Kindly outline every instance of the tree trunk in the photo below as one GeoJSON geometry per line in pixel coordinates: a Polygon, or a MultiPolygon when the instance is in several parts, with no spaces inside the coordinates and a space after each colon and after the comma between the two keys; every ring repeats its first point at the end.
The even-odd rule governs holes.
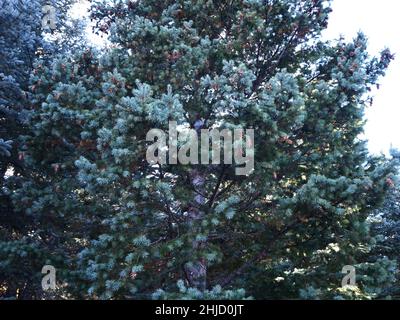
{"type": "MultiPolygon", "coordinates": [[[[195,235],[200,231],[198,222],[204,219],[205,213],[200,209],[205,204],[205,200],[203,191],[205,180],[203,176],[196,170],[191,171],[191,183],[194,189],[194,199],[192,205],[189,210],[189,223],[191,228],[192,234],[195,235]]],[[[197,257],[188,262],[184,266],[186,278],[190,287],[194,287],[203,292],[206,288],[207,267],[205,259],[198,259],[197,257]]],[[[194,256],[206,245],[206,241],[194,239],[192,244],[194,256]]]]}

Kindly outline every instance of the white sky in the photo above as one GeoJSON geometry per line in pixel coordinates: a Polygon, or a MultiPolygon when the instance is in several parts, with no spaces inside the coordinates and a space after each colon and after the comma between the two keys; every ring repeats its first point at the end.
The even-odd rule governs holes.
{"type": "Polygon", "coordinates": [[[359,30],[363,31],[369,39],[369,48],[371,54],[378,54],[383,48],[388,47],[396,54],[396,60],[392,62],[385,78],[380,81],[381,85],[381,89],[375,93],[374,105],[368,109],[366,114],[368,122],[365,128],[365,133],[370,152],[375,153],[385,152],[387,155],[392,143],[393,147],[400,148],[400,100],[398,96],[400,92],[400,20],[398,16],[400,11],[400,0],[333,0],[333,11],[330,18],[328,29],[323,35],[328,38],[336,38],[342,33],[347,39],[351,39],[356,35],[359,30]]]}
{"type": "MultiPolygon", "coordinates": [[[[365,130],[365,137],[369,141],[368,146],[371,153],[378,153],[382,152],[387,154],[391,146],[400,149],[400,100],[397,96],[400,92],[400,20],[399,16],[400,8],[400,0],[333,0],[333,10],[331,14],[328,28],[323,34],[326,39],[335,39],[342,35],[349,40],[356,36],[358,31],[363,31],[369,39],[369,49],[371,54],[377,54],[387,46],[397,55],[396,60],[392,63],[385,78],[380,81],[381,89],[375,92],[374,106],[368,108],[366,115],[368,121],[365,130]]],[[[87,1],[83,0],[73,10],[74,16],[84,16],[89,6],[87,1]]],[[[89,39],[94,44],[99,45],[105,41],[98,36],[90,35],[89,39]]]]}

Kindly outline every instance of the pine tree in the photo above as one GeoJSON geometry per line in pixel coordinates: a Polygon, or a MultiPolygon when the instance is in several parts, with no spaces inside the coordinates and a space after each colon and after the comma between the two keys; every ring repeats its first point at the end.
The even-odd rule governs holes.
{"type": "MultiPolygon", "coordinates": [[[[1,3],[0,20],[0,46],[1,50],[0,59],[0,115],[1,127],[0,131],[1,143],[0,182],[3,182],[4,174],[11,159],[4,160],[6,156],[10,159],[11,155],[10,140],[15,138],[15,129],[11,128],[20,125],[23,117],[22,110],[22,106],[26,100],[24,90],[27,91],[29,76],[36,50],[41,44],[40,30],[41,22],[41,8],[38,2],[19,1],[9,1],[1,3]]],[[[15,154],[13,156],[14,166],[18,167],[15,163],[15,154]]]]}
{"type": "Polygon", "coordinates": [[[30,134],[28,123],[31,112],[30,105],[31,94],[29,89],[30,79],[36,59],[41,59],[42,63],[48,65],[55,55],[65,51],[77,46],[82,37],[76,33],[70,33],[71,28],[66,25],[67,13],[74,1],[16,0],[8,0],[0,2],[0,261],[0,296],[24,298],[38,297],[41,293],[36,292],[40,284],[40,272],[47,253],[43,253],[38,242],[33,241],[31,236],[38,228],[33,217],[25,214],[24,210],[15,210],[10,198],[15,188],[18,188],[22,178],[27,178],[31,175],[24,166],[24,154],[21,146],[24,135],[30,134]],[[56,26],[58,30],[44,30],[42,23],[44,16],[43,7],[49,4],[54,6],[56,15],[56,26]],[[47,38],[52,35],[63,35],[64,41],[56,43],[47,38]]]}
{"type": "Polygon", "coordinates": [[[372,298],[378,295],[381,284],[391,281],[391,262],[386,260],[366,261],[372,246],[366,218],[382,199],[394,170],[394,163],[369,156],[364,142],[359,137],[363,130],[363,118],[368,93],[383,74],[393,57],[387,49],[378,58],[367,54],[367,40],[361,33],[351,42],[324,42],[319,36],[326,27],[330,10],[329,1],[312,0],[152,1],[95,1],[91,14],[101,32],[108,32],[114,48],[101,54],[89,49],[55,61],[51,67],[37,65],[32,81],[35,114],[31,121],[34,133],[26,140],[25,163],[34,173],[13,196],[16,205],[40,222],[37,234],[54,254],[54,263],[63,276],[60,280],[69,283],[67,291],[74,296],[90,298],[243,298],[372,298]],[[155,128],[168,131],[169,121],[198,130],[204,128],[231,129],[255,129],[255,171],[247,176],[236,176],[236,164],[207,165],[149,164],[146,160],[146,133],[155,128]],[[344,265],[356,266],[358,289],[341,289],[342,269],[344,265]]]}
{"type": "MultiPolygon", "coordinates": [[[[387,182],[391,187],[391,188],[382,206],[375,211],[374,211],[369,220],[370,220],[372,230],[372,234],[375,238],[376,243],[373,252],[377,257],[386,257],[396,262],[397,266],[400,265],[400,257],[398,253],[398,250],[400,238],[400,193],[398,181],[399,181],[398,177],[393,180],[389,178],[387,182]]],[[[397,268],[393,268],[393,275],[395,276],[396,280],[383,290],[381,296],[389,296],[394,299],[398,299],[400,295],[399,278],[399,274],[397,268]]],[[[393,151],[392,154],[395,159],[399,159],[400,155],[398,151],[393,151]]]]}
{"type": "Polygon", "coordinates": [[[0,182],[3,182],[4,174],[8,167],[12,167],[17,171],[20,167],[20,162],[16,153],[17,147],[17,141],[15,141],[15,148],[11,149],[11,141],[16,140],[24,131],[23,127],[26,123],[28,117],[29,91],[29,79],[34,67],[34,62],[38,57],[47,62],[56,54],[62,53],[82,45],[82,29],[71,26],[67,18],[68,12],[75,0],[55,1],[37,0],[33,1],[19,0],[11,0],[1,2],[0,21],[0,104],[0,119],[1,123],[0,134],[0,157],[0,182]],[[47,4],[54,7],[56,29],[43,29],[44,14],[43,9],[47,4]],[[60,41],[53,42],[46,39],[51,36],[63,39],[60,41]]]}
{"type": "MultiPolygon", "coordinates": [[[[1,261],[0,268],[0,288],[7,288],[6,292],[0,291],[0,296],[14,296],[18,288],[23,288],[26,283],[18,283],[21,278],[25,281],[24,267],[18,265],[17,261],[28,251],[29,245],[13,240],[13,234],[19,233],[24,224],[21,220],[19,215],[15,212],[9,198],[9,193],[5,185],[5,174],[8,168],[13,168],[16,176],[21,174],[22,169],[17,150],[17,141],[19,136],[25,132],[24,124],[27,114],[25,107],[28,101],[27,96],[30,72],[33,68],[33,62],[37,48],[43,45],[41,35],[41,7],[38,1],[2,1],[0,6],[0,139],[0,252],[1,261]],[[13,249],[17,249],[18,254],[12,255],[13,249]]],[[[29,223],[27,218],[24,223],[29,223]]]]}

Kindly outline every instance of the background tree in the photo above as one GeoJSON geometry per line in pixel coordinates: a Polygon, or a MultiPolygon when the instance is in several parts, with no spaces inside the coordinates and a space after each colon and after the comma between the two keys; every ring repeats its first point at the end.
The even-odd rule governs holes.
{"type": "Polygon", "coordinates": [[[42,64],[49,64],[54,56],[82,45],[82,35],[79,28],[74,28],[67,22],[68,11],[75,1],[10,0],[1,2],[0,7],[0,261],[0,296],[26,298],[37,297],[36,288],[40,286],[40,273],[44,259],[39,249],[40,245],[31,241],[31,233],[36,231],[39,226],[35,224],[35,219],[22,210],[16,211],[10,200],[10,196],[23,177],[29,177],[30,173],[23,164],[24,154],[20,147],[23,135],[29,134],[31,129],[28,124],[32,110],[30,105],[31,95],[29,87],[29,81],[36,60],[41,58],[42,64]],[[44,30],[42,24],[44,13],[41,9],[48,4],[54,6],[56,15],[56,29],[44,30]],[[64,40],[54,42],[59,37],[64,40]],[[35,259],[40,256],[39,262],[35,259]]]}
{"type": "Polygon", "coordinates": [[[26,140],[25,164],[33,173],[13,195],[15,205],[30,214],[39,224],[33,236],[49,250],[48,260],[59,269],[71,295],[89,298],[236,298],[250,295],[257,298],[372,298],[379,295],[382,285],[392,281],[392,262],[385,258],[372,261],[368,256],[373,244],[366,219],[382,199],[394,170],[395,163],[369,156],[364,141],[358,139],[363,129],[363,116],[368,94],[393,58],[387,49],[377,58],[368,57],[366,38],[361,33],[351,42],[323,42],[319,34],[326,27],[330,10],[328,1],[311,0],[153,1],[94,1],[92,16],[101,32],[108,32],[113,48],[101,55],[91,50],[56,60],[51,67],[38,64],[32,78],[34,114],[30,122],[34,130],[26,140]],[[168,130],[168,120],[190,128],[253,128],[255,132],[255,171],[247,177],[235,176],[236,165],[150,165],[146,160],[146,133],[153,128],[168,130]],[[342,269],[345,265],[357,266],[358,288],[341,289],[342,269]]]}
{"type": "MultiPolygon", "coordinates": [[[[377,257],[388,257],[397,263],[397,266],[400,265],[400,258],[398,252],[400,237],[400,193],[397,176],[396,180],[388,180],[388,183],[392,186],[382,206],[373,213],[370,218],[372,229],[372,233],[376,238],[376,245],[373,252],[377,257]]],[[[382,292],[382,296],[390,296],[394,299],[398,299],[400,297],[399,276],[398,269],[393,269],[392,271],[396,278],[396,281],[394,282],[382,292]]],[[[399,159],[400,156],[399,152],[394,150],[392,154],[395,159],[399,159]]]]}

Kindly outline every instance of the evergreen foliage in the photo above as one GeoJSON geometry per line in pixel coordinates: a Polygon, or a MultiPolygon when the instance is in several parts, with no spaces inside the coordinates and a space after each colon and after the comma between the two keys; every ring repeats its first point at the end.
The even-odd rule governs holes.
{"type": "MultiPolygon", "coordinates": [[[[21,278],[47,264],[55,265],[63,296],[94,299],[215,299],[226,298],[285,299],[370,299],[380,297],[385,287],[393,281],[394,262],[384,255],[373,256],[375,241],[370,231],[368,217],[383,201],[397,164],[382,157],[371,157],[359,135],[363,132],[365,106],[369,103],[369,91],[377,85],[393,57],[386,49],[377,58],[367,54],[367,38],[360,32],[352,42],[321,40],[321,31],[327,27],[330,2],[322,0],[191,0],[94,1],[91,14],[100,32],[107,32],[113,47],[101,53],[89,48],[58,57],[49,64],[36,61],[31,77],[32,115],[29,119],[30,132],[22,138],[23,166],[30,173],[7,187],[16,210],[31,220],[34,227],[21,231],[26,237],[0,243],[0,255],[7,257],[0,266],[4,271],[15,270],[22,261],[28,266],[21,278]],[[151,165],[146,160],[146,133],[155,128],[168,131],[168,121],[176,121],[180,126],[223,129],[246,128],[255,130],[255,171],[249,176],[235,176],[235,165],[151,165]],[[342,269],[347,264],[357,268],[357,287],[341,287],[342,269]]],[[[7,153],[8,147],[3,143],[2,152],[7,153]]]]}
{"type": "MultiPolygon", "coordinates": [[[[393,261],[400,265],[399,247],[400,235],[400,191],[397,176],[397,179],[387,181],[392,186],[382,206],[374,212],[369,219],[371,224],[372,234],[376,239],[376,245],[373,251],[377,258],[383,257],[387,257],[393,261]]],[[[388,296],[393,299],[397,299],[400,297],[399,274],[398,269],[394,269],[392,270],[395,281],[391,282],[389,286],[385,287],[381,295],[383,297],[388,296]]],[[[398,152],[394,152],[394,157],[399,158],[398,152]]]]}
{"type": "Polygon", "coordinates": [[[42,290],[40,285],[41,269],[48,256],[48,248],[44,248],[39,242],[32,240],[31,233],[35,233],[41,226],[36,224],[36,219],[28,214],[23,210],[16,210],[10,197],[23,178],[29,179],[31,173],[24,165],[24,152],[21,145],[24,136],[30,134],[29,118],[32,112],[31,105],[32,93],[29,87],[35,61],[39,58],[45,65],[50,65],[51,61],[56,54],[65,53],[67,49],[71,50],[81,42],[82,37],[79,31],[72,31],[71,26],[66,23],[68,11],[74,2],[73,0],[61,1],[29,0],[8,0],[0,2],[0,261],[0,295],[7,297],[16,297],[28,299],[42,296],[42,290]],[[44,16],[43,7],[48,4],[54,6],[57,19],[56,24],[57,30],[43,30],[42,21],[44,16]],[[56,35],[61,36],[65,40],[58,42],[53,42],[48,38],[56,35]]]}

